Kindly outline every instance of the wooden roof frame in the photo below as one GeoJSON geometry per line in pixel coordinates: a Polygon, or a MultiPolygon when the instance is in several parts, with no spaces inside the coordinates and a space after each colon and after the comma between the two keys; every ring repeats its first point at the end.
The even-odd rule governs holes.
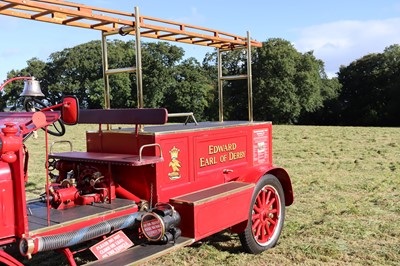
{"type": "Polygon", "coordinates": [[[247,50],[247,61],[251,62],[251,53],[252,47],[262,47],[262,43],[252,40],[248,31],[246,37],[206,28],[147,16],[140,15],[138,7],[134,9],[134,13],[118,11],[59,0],[0,0],[0,15],[4,15],[37,21],[102,31],[102,50],[104,89],[105,105],[106,109],[110,109],[110,88],[108,75],[127,72],[136,72],[138,108],[143,108],[143,96],[141,50],[140,37],[144,37],[167,41],[198,45],[216,48],[218,52],[217,60],[218,66],[219,121],[223,122],[223,85],[224,81],[247,79],[248,97],[248,111],[249,121],[253,121],[252,82],[252,76],[251,63],[247,64],[247,75],[222,76],[222,59],[221,52],[230,50],[243,49],[247,50]],[[136,66],[119,69],[108,69],[107,41],[106,37],[113,34],[130,35],[135,35],[136,57],[136,66]]]}
{"type": "MultiPolygon", "coordinates": [[[[32,20],[77,27],[98,30],[112,34],[121,31],[127,34],[135,35],[135,14],[131,13],[89,6],[70,2],[55,0],[0,0],[0,15],[4,15],[32,20]]],[[[139,15],[141,36],[156,39],[212,47],[222,49],[230,49],[243,48],[247,47],[248,43],[247,37],[240,36],[224,32],[206,28],[147,16],[139,15]]],[[[258,47],[263,45],[259,42],[251,40],[251,46],[258,47]]]]}

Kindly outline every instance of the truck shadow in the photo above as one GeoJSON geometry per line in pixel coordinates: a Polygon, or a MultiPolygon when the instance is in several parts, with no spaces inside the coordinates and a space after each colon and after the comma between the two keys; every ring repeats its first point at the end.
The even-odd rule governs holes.
{"type": "Polygon", "coordinates": [[[206,244],[211,246],[215,248],[220,251],[224,251],[228,252],[232,254],[237,254],[245,252],[242,248],[238,234],[232,233],[228,230],[226,230],[215,234],[196,242],[191,245],[192,248],[199,248],[203,245],[206,244]]]}

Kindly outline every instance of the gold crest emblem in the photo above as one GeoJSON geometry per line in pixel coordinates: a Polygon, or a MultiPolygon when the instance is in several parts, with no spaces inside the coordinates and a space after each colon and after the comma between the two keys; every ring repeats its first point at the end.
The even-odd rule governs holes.
{"type": "Polygon", "coordinates": [[[180,166],[181,168],[180,162],[178,159],[178,157],[180,150],[174,146],[169,152],[171,156],[171,160],[168,166],[172,168],[172,173],[171,171],[168,175],[172,181],[180,178],[180,166]]]}

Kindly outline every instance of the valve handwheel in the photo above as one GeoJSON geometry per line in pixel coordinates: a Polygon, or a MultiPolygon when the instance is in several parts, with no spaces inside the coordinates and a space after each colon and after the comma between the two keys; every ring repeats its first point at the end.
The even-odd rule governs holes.
{"type": "MultiPolygon", "coordinates": [[[[39,99],[31,97],[27,97],[24,101],[24,107],[27,112],[38,111],[42,109],[47,107],[45,103],[39,99]]],[[[64,123],[63,122],[61,118],[51,125],[48,126],[48,133],[54,136],[63,136],[66,132],[64,123]]]]}

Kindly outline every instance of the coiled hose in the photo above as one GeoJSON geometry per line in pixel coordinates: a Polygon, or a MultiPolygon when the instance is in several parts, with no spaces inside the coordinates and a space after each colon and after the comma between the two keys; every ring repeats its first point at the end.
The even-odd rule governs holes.
{"type": "Polygon", "coordinates": [[[21,253],[29,256],[38,252],[51,250],[69,247],[90,240],[113,232],[119,230],[133,226],[135,223],[141,221],[136,218],[143,216],[146,212],[137,212],[132,214],[124,216],[101,222],[97,224],[91,226],[85,227],[76,231],[54,235],[39,237],[32,239],[23,239],[20,245],[21,253]],[[33,241],[35,247],[28,248],[33,241]]]}

